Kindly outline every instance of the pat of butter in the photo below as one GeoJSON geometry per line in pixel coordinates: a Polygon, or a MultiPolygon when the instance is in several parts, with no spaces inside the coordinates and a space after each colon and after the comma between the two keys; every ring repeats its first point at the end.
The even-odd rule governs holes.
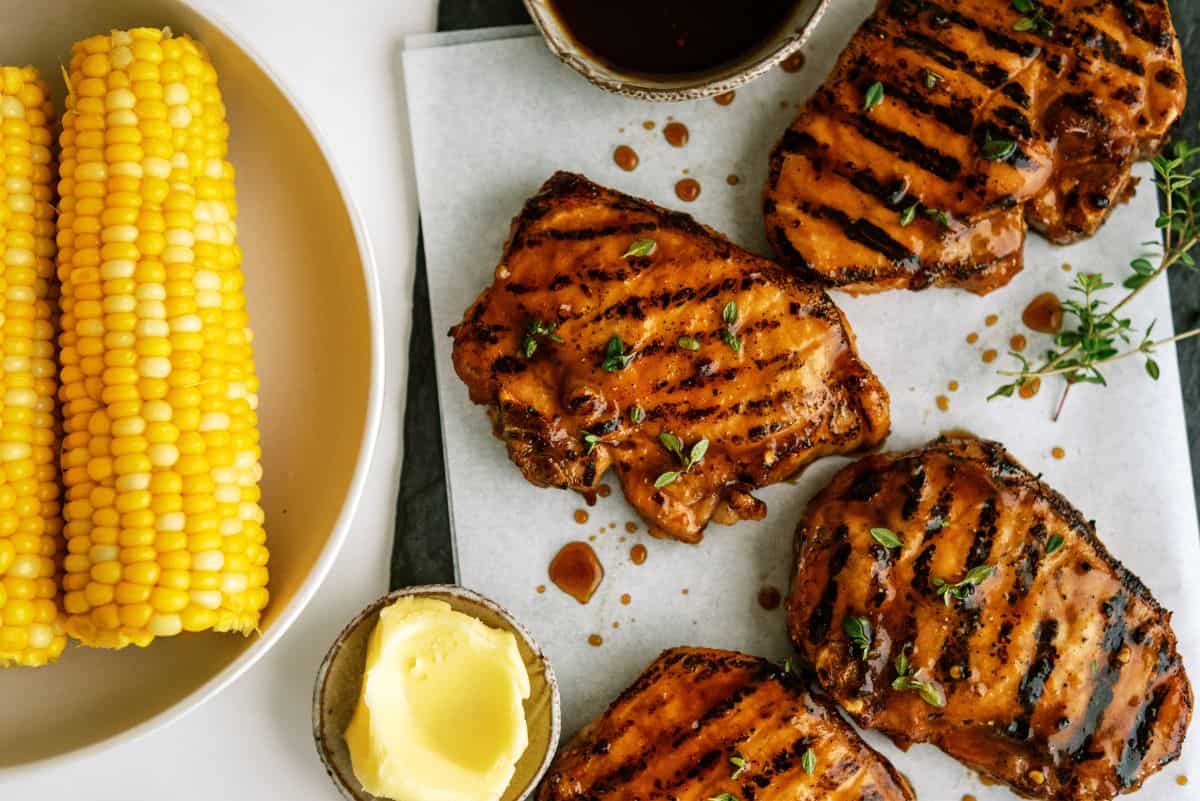
{"type": "Polygon", "coordinates": [[[453,610],[448,603],[430,598],[404,597],[383,610],[369,642],[362,693],[345,735],[356,777],[368,792],[395,801],[499,801],[511,780],[515,764],[528,745],[523,700],[531,696],[529,678],[512,632],[493,629],[479,620],[453,610]]]}

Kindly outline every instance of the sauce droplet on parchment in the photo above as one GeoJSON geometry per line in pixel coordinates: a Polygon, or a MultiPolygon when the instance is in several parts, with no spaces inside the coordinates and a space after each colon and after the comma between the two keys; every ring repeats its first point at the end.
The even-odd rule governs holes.
{"type": "Polygon", "coordinates": [[[591,546],[584,542],[574,541],[564,546],[553,559],[549,566],[549,576],[552,582],[564,592],[573,597],[581,604],[587,604],[603,580],[604,569],[591,546]]]}
{"type": "Polygon", "coordinates": [[[990,327],[996,324],[999,319],[998,315],[994,314],[990,314],[985,317],[985,325],[990,327]]]}
{"type": "Polygon", "coordinates": [[[639,165],[639,158],[636,152],[630,147],[626,145],[620,145],[614,150],[613,159],[617,166],[626,171],[632,171],[639,165]]]}
{"type": "Polygon", "coordinates": [[[734,174],[729,174],[726,179],[726,183],[730,186],[736,186],[740,181],[740,177],[734,174]]]}
{"type": "Polygon", "coordinates": [[[949,409],[949,398],[945,395],[937,395],[935,401],[938,409],[943,412],[947,412],[949,409]]]}
{"type": "Polygon", "coordinates": [[[597,494],[602,498],[608,498],[611,494],[611,486],[605,483],[601,483],[597,488],[597,494]]]}
{"type": "Polygon", "coordinates": [[[640,565],[646,562],[648,555],[645,545],[637,544],[630,549],[630,558],[635,565],[640,565]]]}
{"type": "Polygon", "coordinates": [[[701,192],[701,187],[698,181],[692,178],[685,178],[676,183],[675,188],[675,192],[678,198],[686,202],[690,202],[698,198],[701,192]]]}
{"type": "Polygon", "coordinates": [[[589,513],[583,509],[577,509],[573,514],[574,521],[578,524],[582,525],[587,523],[589,519],[589,513]]]}
{"type": "Polygon", "coordinates": [[[1065,451],[1062,447],[1056,446],[1051,449],[1051,454],[1054,459],[1060,460],[1065,457],[1065,451]]]}
{"type": "Polygon", "coordinates": [[[667,124],[663,130],[663,134],[667,142],[674,147],[683,147],[687,144],[689,136],[688,128],[682,123],[675,121],[667,124]]]}
{"type": "Polygon", "coordinates": [[[983,352],[982,357],[982,361],[986,363],[990,363],[994,361],[998,356],[998,352],[994,349],[988,349],[983,352]]]}
{"type": "Polygon", "coordinates": [[[652,120],[647,120],[643,122],[643,128],[646,130],[652,130],[656,127],[656,123],[652,120]]]}
{"type": "Polygon", "coordinates": [[[1030,329],[1043,333],[1051,334],[1058,333],[1062,326],[1063,316],[1061,301],[1055,294],[1047,292],[1038,295],[1028,304],[1022,314],[1022,321],[1030,329]]]}
{"type": "Polygon", "coordinates": [[[634,533],[639,529],[636,523],[632,521],[627,521],[625,524],[625,531],[628,533],[634,533]]]}
{"type": "Polygon", "coordinates": [[[1018,391],[1019,396],[1023,399],[1031,399],[1037,394],[1040,389],[1041,382],[1040,378],[1034,378],[1021,386],[1018,391]]]}
{"type": "Polygon", "coordinates": [[[603,643],[603,639],[600,635],[596,634],[590,634],[587,640],[588,644],[593,647],[600,647],[603,643]]]}
{"type": "Polygon", "coordinates": [[[1012,351],[1020,352],[1024,350],[1027,344],[1026,338],[1020,334],[1016,334],[1010,340],[1010,347],[1012,351]]]}
{"type": "Polygon", "coordinates": [[[728,91],[714,96],[714,102],[722,106],[729,106],[734,100],[736,95],[735,91],[728,91]]]}
{"type": "Polygon", "coordinates": [[[955,380],[948,381],[947,387],[950,392],[956,392],[959,388],[959,382],[955,380]]]}
{"type": "Polygon", "coordinates": [[[798,50],[785,58],[780,64],[780,67],[784,72],[791,73],[797,72],[804,67],[806,59],[802,51],[798,50]]]}
{"type": "Polygon", "coordinates": [[[978,341],[979,337],[978,333],[974,332],[970,332],[966,337],[966,342],[969,344],[973,344],[978,341]]]}
{"type": "Polygon", "coordinates": [[[622,605],[629,605],[631,602],[631,595],[628,593],[626,593],[621,595],[619,600],[622,605]]]}
{"type": "Polygon", "coordinates": [[[779,589],[773,586],[768,585],[761,588],[758,594],[757,598],[759,606],[768,611],[776,609],[780,606],[782,595],[779,589]]]}

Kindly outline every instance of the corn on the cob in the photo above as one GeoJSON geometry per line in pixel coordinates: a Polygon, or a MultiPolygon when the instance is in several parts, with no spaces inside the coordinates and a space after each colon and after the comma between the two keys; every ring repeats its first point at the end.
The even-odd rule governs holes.
{"type": "Polygon", "coordinates": [[[62,546],[58,470],[55,457],[56,436],[55,393],[57,389],[53,326],[54,284],[54,210],[52,204],[52,109],[45,87],[32,68],[0,67],[0,290],[3,294],[0,317],[0,399],[0,665],[41,665],[58,657],[67,642],[58,613],[57,559],[62,546]]]}
{"type": "Polygon", "coordinates": [[[267,553],[258,485],[260,451],[256,420],[257,394],[235,221],[234,170],[226,159],[228,128],[215,70],[198,43],[157,29],[135,29],[87,39],[74,46],[70,63],[68,101],[62,129],[58,274],[62,285],[61,386],[67,554],[64,560],[63,599],[68,632],[87,645],[118,648],[188,631],[254,631],[267,598],[267,553]]]}

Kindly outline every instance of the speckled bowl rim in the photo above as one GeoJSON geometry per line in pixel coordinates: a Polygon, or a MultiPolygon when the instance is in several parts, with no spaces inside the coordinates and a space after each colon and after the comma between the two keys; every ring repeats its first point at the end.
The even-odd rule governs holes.
{"type": "Polygon", "coordinates": [[[580,74],[593,84],[616,94],[645,100],[674,102],[699,99],[729,92],[741,87],[759,77],[804,46],[832,3],[832,0],[818,0],[808,20],[786,37],[775,50],[747,64],[740,62],[726,67],[726,72],[698,76],[694,85],[665,87],[656,85],[653,78],[636,76],[610,77],[596,71],[601,68],[610,69],[591,56],[567,35],[562,42],[550,32],[548,17],[552,13],[547,6],[535,0],[523,0],[524,6],[551,52],[562,62],[580,74]]]}
{"type": "Polygon", "coordinates": [[[551,694],[550,731],[547,749],[538,768],[518,798],[525,799],[531,796],[541,782],[556,756],[561,735],[561,698],[558,682],[550,661],[527,629],[502,605],[472,590],[454,584],[436,584],[432,585],[417,585],[392,591],[369,604],[342,629],[329,647],[317,671],[312,698],[312,730],[314,745],[327,775],[342,797],[348,801],[362,801],[349,784],[354,778],[344,776],[330,760],[323,745],[322,716],[324,692],[330,667],[346,641],[365,620],[402,597],[436,595],[453,595],[487,608],[501,618],[524,642],[541,665],[546,684],[551,694]]]}

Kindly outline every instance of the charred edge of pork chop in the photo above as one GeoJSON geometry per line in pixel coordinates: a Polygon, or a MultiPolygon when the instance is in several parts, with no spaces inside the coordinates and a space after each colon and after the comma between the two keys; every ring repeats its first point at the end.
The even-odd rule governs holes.
{"type": "MultiPolygon", "coordinates": [[[[1119,641],[1103,644],[1104,650],[1095,656],[1119,659],[1118,651],[1128,642],[1140,643],[1138,632],[1157,629],[1162,638],[1155,651],[1158,667],[1151,677],[1154,698],[1140,699],[1141,707],[1124,719],[1127,733],[1119,762],[1108,761],[1109,774],[1079,767],[1090,764],[1091,737],[1113,712],[1121,720],[1116,698],[1104,701],[1098,686],[1087,711],[1095,716],[1085,734],[1074,735],[1081,754],[1067,753],[1065,774],[1058,774],[1059,767],[1040,781],[989,770],[990,762],[973,762],[960,749],[971,733],[960,729],[931,727],[928,734],[915,733],[917,741],[930,742],[1027,797],[1091,801],[1138,789],[1147,777],[1179,757],[1193,707],[1193,695],[1170,623],[1170,612],[1163,608],[1144,583],[1109,552],[1096,534],[1094,523],[1086,519],[1067,499],[1021,465],[999,443],[977,439],[943,437],[916,451],[872,455],[846,467],[809,503],[809,510],[822,510],[847,498],[858,500],[872,498],[888,475],[925,474],[925,460],[939,454],[949,459],[951,476],[959,469],[981,467],[989,480],[1012,492],[1024,491],[1043,503],[1075,540],[1068,539],[1067,548],[1080,551],[1085,563],[1089,557],[1103,563],[1121,590],[1102,606],[1107,628],[1112,614],[1124,619],[1131,598],[1143,605],[1146,618],[1131,635],[1124,635],[1126,623],[1120,623],[1119,641]],[[1177,712],[1164,732],[1156,729],[1159,711],[1164,701],[1177,712]],[[1090,709],[1098,697],[1102,706],[1090,709]]],[[[796,647],[804,652],[810,643],[812,618],[795,606],[800,578],[801,557],[812,531],[807,511],[796,532],[789,612],[789,632],[796,647]]],[[[871,696],[858,697],[846,709],[859,724],[871,728],[884,713],[889,692],[875,686],[871,696]]],[[[1045,683],[1054,669],[1054,646],[1046,658],[1030,653],[1031,661],[1020,683],[1024,694],[1026,682],[1045,683]]],[[[978,741],[985,744],[989,736],[996,753],[1008,748],[1015,754],[1025,747],[1018,733],[1001,736],[999,728],[978,741]]],[[[885,721],[878,727],[904,749],[915,740],[885,721]]],[[[842,685],[849,678],[836,673],[822,677],[836,697],[849,688],[842,685]]],[[[993,592],[975,614],[994,613],[1004,600],[993,592]]],[[[837,586],[840,568],[830,564],[829,588],[837,586]]],[[[1035,699],[1024,713],[1026,731],[1039,701],[1035,699]]],[[[826,590],[821,599],[821,608],[837,602],[826,590]]],[[[818,654],[838,646],[813,642],[818,654]]],[[[929,720],[941,718],[944,710],[930,709],[929,720]]],[[[980,721],[961,720],[963,726],[978,725],[980,721]]],[[[976,646],[987,652],[995,643],[976,646]]],[[[934,660],[941,665],[944,649],[934,660]]],[[[858,670],[857,660],[850,660],[850,667],[858,670]]],[[[940,647],[948,648],[950,634],[940,647]]],[[[816,561],[818,571],[826,562],[816,561]]],[[[1023,719],[1019,713],[1012,725],[1023,719]]],[[[1002,760],[993,764],[1005,768],[1002,760]]],[[[916,603],[910,597],[903,603],[916,603]]]]}
{"type": "Polygon", "coordinates": [[[723,789],[736,788],[735,797],[751,801],[791,801],[798,798],[828,801],[915,801],[909,781],[883,756],[858,736],[827,697],[813,692],[795,673],[763,659],[731,651],[677,646],[661,653],[597,718],[584,726],[558,754],[539,790],[539,801],[628,801],[638,784],[652,786],[653,797],[678,801],[711,801],[723,789]],[[811,748],[816,758],[812,774],[802,767],[804,750],[811,748]],[[730,761],[734,755],[742,759],[742,768],[730,761]]]}

